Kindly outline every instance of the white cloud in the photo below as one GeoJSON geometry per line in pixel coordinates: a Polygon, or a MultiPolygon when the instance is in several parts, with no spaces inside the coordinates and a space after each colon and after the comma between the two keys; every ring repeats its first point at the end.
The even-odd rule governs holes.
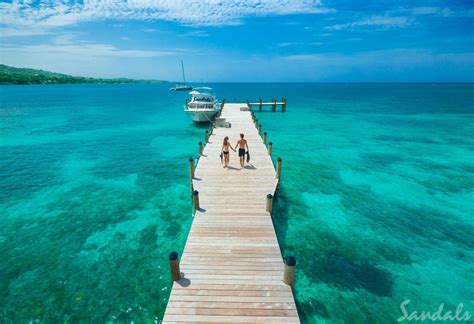
{"type": "Polygon", "coordinates": [[[357,66],[362,68],[379,66],[390,66],[396,70],[402,67],[410,66],[414,67],[432,64],[436,62],[469,64],[467,63],[471,62],[471,68],[474,68],[472,61],[474,58],[474,52],[452,53],[442,53],[434,52],[421,48],[396,48],[392,49],[359,52],[348,55],[337,53],[322,53],[310,54],[288,55],[281,58],[290,62],[303,62],[328,64],[333,67],[340,66],[357,66]]]}
{"type": "Polygon", "coordinates": [[[387,11],[387,14],[394,15],[408,15],[417,17],[418,16],[423,16],[448,17],[470,17],[474,16],[474,9],[464,9],[443,7],[429,6],[420,6],[416,7],[401,7],[397,9],[393,10],[387,11]]]}
{"type": "Polygon", "coordinates": [[[9,26],[11,27],[0,28],[0,37],[6,38],[9,37],[14,37],[35,36],[52,34],[54,33],[43,28],[40,28],[32,26],[27,29],[25,28],[18,29],[20,28],[9,26]]]}
{"type": "Polygon", "coordinates": [[[207,37],[210,35],[204,30],[195,30],[188,32],[184,34],[184,36],[197,37],[207,37]]]}
{"type": "Polygon", "coordinates": [[[474,16],[474,9],[464,10],[453,10],[449,8],[445,8],[432,6],[420,6],[418,7],[402,7],[392,10],[386,11],[384,15],[375,15],[347,23],[337,24],[325,27],[328,30],[341,30],[367,26],[379,26],[383,28],[405,28],[415,23],[417,19],[423,16],[450,17],[469,17],[474,16]]]}
{"type": "Polygon", "coordinates": [[[307,79],[357,81],[434,81],[438,80],[451,81],[458,81],[471,80],[474,72],[474,52],[450,53],[436,52],[421,48],[395,48],[386,50],[366,51],[348,54],[332,53],[321,53],[292,55],[281,57],[287,67],[292,67],[302,72],[301,79],[307,79]]]}
{"type": "Polygon", "coordinates": [[[403,28],[408,26],[413,23],[413,19],[407,16],[389,16],[387,15],[381,16],[375,15],[377,16],[372,16],[361,20],[355,21],[349,23],[339,24],[334,25],[325,27],[325,29],[332,30],[339,30],[348,29],[356,27],[367,26],[380,26],[386,28],[394,28],[392,27],[403,28]]]}
{"type": "Polygon", "coordinates": [[[436,7],[416,7],[412,9],[413,14],[416,15],[429,15],[436,14],[439,12],[440,8],[436,7]]]}
{"type": "Polygon", "coordinates": [[[52,38],[51,40],[53,44],[58,45],[69,45],[75,43],[73,42],[77,42],[76,35],[77,34],[73,34],[70,33],[66,34],[60,34],[53,37],[52,38]]]}
{"type": "Polygon", "coordinates": [[[466,15],[466,12],[463,12],[459,11],[455,13],[454,11],[448,8],[435,7],[431,6],[419,6],[421,7],[417,7],[401,9],[400,11],[404,11],[416,16],[427,16],[429,15],[434,16],[447,17],[458,16],[462,16],[466,15]]]}
{"type": "Polygon", "coordinates": [[[115,20],[160,20],[173,21],[185,25],[204,26],[240,24],[245,17],[254,16],[282,15],[304,13],[309,14],[329,12],[332,11],[322,6],[321,0],[213,0],[207,1],[197,0],[181,1],[159,0],[90,0],[81,2],[62,0],[43,0],[33,2],[28,0],[18,0],[10,3],[0,2],[0,18],[1,24],[19,29],[26,30],[32,27],[47,29],[56,27],[73,25],[82,22],[108,19],[115,20]]]}
{"type": "MultiPolygon", "coordinates": [[[[160,51],[152,50],[122,49],[106,44],[87,43],[81,44],[74,44],[71,42],[60,42],[62,41],[51,44],[15,46],[2,46],[2,54],[6,56],[10,54],[17,55],[28,55],[32,57],[36,55],[42,56],[46,55],[50,55],[53,57],[61,56],[72,61],[76,58],[84,56],[91,58],[109,58],[113,57],[128,58],[148,58],[165,56],[177,54],[177,51],[167,50],[160,51]]],[[[71,38],[65,38],[69,41],[71,38]]]]}
{"type": "Polygon", "coordinates": [[[14,44],[1,44],[0,63],[13,66],[35,68],[74,75],[98,77],[123,77],[172,79],[176,77],[175,70],[170,69],[171,64],[178,64],[176,57],[182,57],[191,54],[193,50],[176,48],[168,49],[157,49],[123,48],[123,45],[115,45],[86,42],[67,36],[55,36],[50,43],[22,45],[14,44]],[[162,66],[158,70],[156,66],[162,66]]]}
{"type": "Polygon", "coordinates": [[[290,42],[279,42],[281,43],[277,43],[277,47],[283,48],[285,47],[289,47],[297,44],[298,43],[290,42]]]}

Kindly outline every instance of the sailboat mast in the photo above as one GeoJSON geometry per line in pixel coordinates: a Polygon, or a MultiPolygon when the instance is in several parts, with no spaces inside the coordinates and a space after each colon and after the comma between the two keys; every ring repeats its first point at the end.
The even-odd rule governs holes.
{"type": "Polygon", "coordinates": [[[183,79],[184,84],[183,82],[184,86],[186,83],[185,76],[184,67],[183,60],[181,60],[182,69],[183,79]]]}

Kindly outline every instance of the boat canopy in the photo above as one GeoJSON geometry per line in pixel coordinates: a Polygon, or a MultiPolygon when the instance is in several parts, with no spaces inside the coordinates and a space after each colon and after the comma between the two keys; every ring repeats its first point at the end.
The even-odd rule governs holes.
{"type": "Polygon", "coordinates": [[[216,97],[212,94],[208,93],[202,93],[192,90],[194,91],[189,92],[189,94],[190,94],[194,97],[199,97],[208,98],[212,97],[212,98],[216,97]]]}

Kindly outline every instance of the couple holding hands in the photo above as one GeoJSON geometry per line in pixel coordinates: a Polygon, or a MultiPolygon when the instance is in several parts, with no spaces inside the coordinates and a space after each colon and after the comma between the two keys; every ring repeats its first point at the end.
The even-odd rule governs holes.
{"type": "MultiPolygon", "coordinates": [[[[247,153],[247,163],[248,163],[250,159],[249,150],[247,142],[244,138],[244,133],[240,133],[240,138],[234,148],[238,148],[238,153],[240,160],[241,167],[245,167],[245,156],[247,153]]],[[[224,159],[224,168],[229,166],[229,148],[236,152],[236,149],[233,148],[229,142],[229,138],[226,136],[224,139],[222,147],[221,160],[223,155],[224,159]]]]}

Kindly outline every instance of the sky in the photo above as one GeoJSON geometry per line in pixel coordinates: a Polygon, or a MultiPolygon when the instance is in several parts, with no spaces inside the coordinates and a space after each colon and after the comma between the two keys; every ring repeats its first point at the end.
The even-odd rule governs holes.
{"type": "Polygon", "coordinates": [[[221,82],[474,82],[474,0],[455,1],[427,0],[419,1],[363,0],[209,0],[204,1],[154,0],[28,0],[6,1],[0,0],[0,63],[18,67],[29,67],[81,76],[104,77],[121,77],[181,81],[180,60],[184,61],[188,81],[221,82]]]}

